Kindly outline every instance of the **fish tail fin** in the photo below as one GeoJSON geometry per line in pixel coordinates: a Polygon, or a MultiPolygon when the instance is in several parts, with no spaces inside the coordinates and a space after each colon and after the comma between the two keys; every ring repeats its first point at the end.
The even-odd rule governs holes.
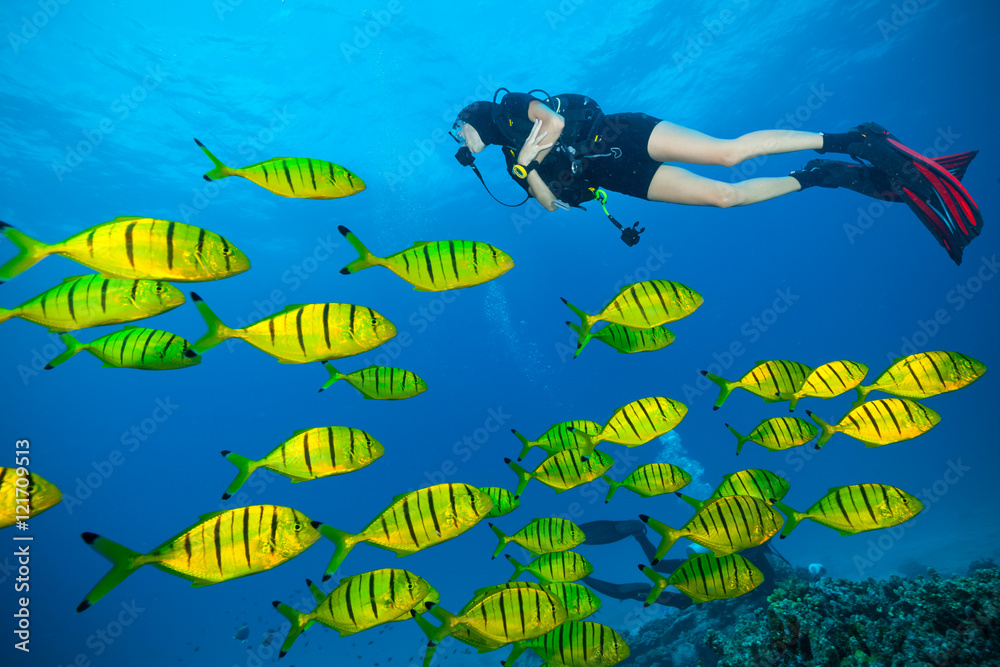
{"type": "Polygon", "coordinates": [[[589,315],[569,302],[564,298],[562,298],[563,303],[567,305],[577,316],[581,318],[582,326],[576,329],[579,338],[578,342],[577,355],[589,339],[587,337],[593,325],[597,320],[596,316],[589,315]]]}
{"type": "Polygon", "coordinates": [[[433,602],[424,602],[426,609],[438,619],[442,621],[442,625],[437,627],[432,624],[423,616],[412,610],[411,615],[428,638],[427,648],[422,665],[426,667],[430,665],[437,646],[443,639],[447,638],[458,624],[458,618],[454,615],[441,608],[433,602]]]}
{"type": "Polygon", "coordinates": [[[859,384],[855,388],[857,392],[858,396],[857,400],[852,404],[852,409],[858,407],[865,401],[868,394],[872,389],[871,385],[867,386],[863,386],[859,384]]]}
{"type": "Polygon", "coordinates": [[[730,382],[714,374],[704,370],[700,373],[716,384],[720,387],[720,393],[713,407],[713,410],[718,410],[723,404],[737,383],[735,382],[730,382]]]}
{"type": "Polygon", "coordinates": [[[704,505],[704,501],[700,501],[684,494],[678,493],[676,495],[690,505],[694,507],[696,511],[702,509],[700,508],[704,505]]]}
{"type": "Polygon", "coordinates": [[[522,460],[528,453],[531,447],[535,446],[534,442],[527,439],[527,437],[522,434],[514,429],[511,429],[511,431],[521,442],[523,446],[521,451],[518,457],[518,461],[522,460]]]}
{"type": "Polygon", "coordinates": [[[527,566],[522,564],[518,562],[515,558],[508,554],[505,555],[505,556],[515,569],[509,580],[509,581],[513,581],[521,574],[527,570],[527,566]]]}
{"type": "Polygon", "coordinates": [[[80,342],[68,333],[61,333],[60,337],[68,348],[51,360],[45,367],[46,370],[50,370],[55,367],[63,363],[73,356],[87,347],[87,344],[80,342]]]}
{"type": "Polygon", "coordinates": [[[239,337],[238,332],[226,326],[196,293],[191,292],[192,300],[205,320],[209,330],[190,347],[199,354],[201,354],[229,338],[239,337]]]}
{"type": "Polygon", "coordinates": [[[335,548],[334,553],[323,577],[324,582],[329,580],[340,566],[342,562],[352,549],[357,542],[357,536],[338,529],[318,521],[313,521],[312,526],[320,532],[320,534],[334,542],[335,548]]]}
{"type": "Polygon", "coordinates": [[[221,453],[224,458],[235,465],[238,469],[238,475],[222,495],[222,499],[226,500],[236,493],[241,486],[245,483],[247,479],[261,464],[259,461],[255,461],[230,451],[222,451],[221,453]]]}
{"type": "Polygon", "coordinates": [[[87,532],[81,534],[84,541],[93,549],[112,563],[113,567],[91,590],[77,608],[78,613],[84,611],[122,582],[127,576],[146,563],[143,555],[96,534],[87,532]]]}
{"type": "Polygon", "coordinates": [[[354,273],[363,269],[382,264],[382,258],[376,256],[371,253],[363,243],[359,240],[357,236],[344,226],[340,225],[338,230],[348,241],[360,255],[359,259],[353,261],[341,269],[340,273],[346,275],[354,273]]]}
{"type": "Polygon", "coordinates": [[[739,433],[727,423],[725,424],[726,428],[730,430],[738,439],[737,446],[736,454],[739,455],[743,446],[750,438],[739,433]]]}
{"type": "Polygon", "coordinates": [[[670,527],[646,515],[639,515],[639,519],[648,524],[654,531],[661,535],[661,541],[651,561],[651,566],[658,564],[681,535],[681,531],[670,527]]]}
{"type": "Polygon", "coordinates": [[[277,610],[291,622],[291,626],[279,652],[279,658],[284,657],[290,649],[292,645],[297,638],[306,628],[310,623],[310,614],[305,614],[279,601],[275,601],[271,603],[277,610]]]}
{"type": "Polygon", "coordinates": [[[532,478],[531,473],[512,461],[508,458],[503,459],[518,477],[519,482],[514,493],[514,498],[518,499],[531,479],[532,478]]]}
{"type": "Polygon", "coordinates": [[[489,526],[497,536],[499,539],[499,543],[492,556],[491,559],[495,559],[500,554],[503,549],[512,539],[503,532],[503,531],[493,524],[489,522],[489,526]]]}
{"type": "Polygon", "coordinates": [[[342,374],[327,361],[324,360],[322,363],[330,375],[330,378],[322,386],[318,392],[321,392],[333,385],[337,381],[346,377],[342,374]]]}
{"type": "Polygon", "coordinates": [[[316,603],[323,602],[327,595],[313,582],[307,578],[306,580],[306,584],[316,603]]]}
{"type": "Polygon", "coordinates": [[[814,449],[820,450],[823,447],[836,431],[836,428],[832,425],[821,419],[812,412],[807,409],[806,414],[821,428],[821,432],[814,449]]]}
{"type": "Polygon", "coordinates": [[[648,607],[656,601],[660,595],[665,589],[669,582],[668,578],[657,572],[651,567],[640,563],[639,568],[654,584],[651,591],[644,602],[644,607],[648,607]]]}
{"type": "Polygon", "coordinates": [[[589,341],[594,337],[593,333],[583,331],[580,326],[567,320],[566,323],[574,333],[576,333],[578,337],[578,347],[574,354],[574,359],[578,356],[589,341]]]}
{"type": "Polygon", "coordinates": [[[605,474],[600,477],[609,484],[609,490],[605,500],[606,505],[611,499],[619,487],[620,488],[622,485],[622,483],[616,481],[609,476],[605,474]]]}
{"type": "Polygon", "coordinates": [[[26,270],[45,257],[52,253],[52,247],[29,237],[7,223],[0,221],[0,232],[10,241],[14,244],[18,251],[14,257],[0,267],[0,283],[4,282],[26,270]]]}
{"type": "Polygon", "coordinates": [[[225,165],[204,146],[200,141],[195,138],[196,143],[211,160],[215,166],[211,170],[202,176],[207,181],[217,180],[229,176],[234,175],[237,171],[231,169],[225,165]]]}
{"type": "Polygon", "coordinates": [[[8,309],[0,308],[0,323],[4,322],[14,317],[15,313],[14,309],[8,309]]]}
{"type": "Polygon", "coordinates": [[[778,500],[772,505],[784,514],[786,520],[780,535],[780,539],[784,539],[805,517],[804,513],[797,512],[778,500]]]}

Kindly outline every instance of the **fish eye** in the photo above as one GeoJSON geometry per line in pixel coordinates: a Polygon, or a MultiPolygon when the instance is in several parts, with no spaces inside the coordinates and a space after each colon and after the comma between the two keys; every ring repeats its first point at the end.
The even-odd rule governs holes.
{"type": "Polygon", "coordinates": [[[161,293],[165,290],[164,289],[163,285],[161,283],[157,283],[155,289],[156,293],[161,293]]]}
{"type": "Polygon", "coordinates": [[[908,504],[908,498],[904,496],[901,497],[904,504],[908,504]]]}
{"type": "Polygon", "coordinates": [[[372,318],[370,321],[373,327],[374,326],[378,326],[378,322],[377,318],[372,318]]]}
{"type": "Polygon", "coordinates": [[[302,524],[298,522],[294,524],[293,528],[295,532],[300,532],[303,528],[302,524]]]}

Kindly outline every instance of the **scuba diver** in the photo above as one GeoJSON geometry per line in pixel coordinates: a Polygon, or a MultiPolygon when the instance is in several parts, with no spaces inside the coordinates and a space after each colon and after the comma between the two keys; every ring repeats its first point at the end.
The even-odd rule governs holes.
{"type": "MultiPolygon", "coordinates": [[[[612,521],[608,520],[598,520],[579,525],[586,536],[583,545],[595,545],[613,543],[632,536],[641,545],[647,561],[653,561],[657,549],[646,536],[647,525],[639,520],[612,521]]],[[[767,597],[772,592],[777,578],[769,558],[778,558],[790,567],[788,561],[766,543],[758,546],[739,552],[758,568],[764,576],[763,583],[747,595],[767,597]]],[[[645,582],[625,584],[616,584],[587,576],[582,581],[594,591],[616,599],[645,601],[652,589],[652,584],[645,582]]],[[[663,591],[654,603],[683,610],[694,603],[686,594],[663,591]]],[[[652,569],[668,576],[687,561],[684,559],[660,560],[652,569]]],[[[694,548],[688,550],[701,551],[700,547],[694,548]]]]}
{"type": "Polygon", "coordinates": [[[581,94],[566,94],[539,99],[530,93],[514,93],[500,87],[491,102],[478,100],[462,109],[450,133],[460,145],[456,157],[463,166],[470,166],[485,185],[472,156],[492,144],[501,146],[510,176],[526,191],[525,201],[532,196],[547,210],[568,209],[596,199],[628,245],[636,245],[644,228],[622,226],[607,210],[605,189],[652,201],[725,208],[757,203],[811,187],[846,188],[882,201],[905,202],[958,264],[964,247],[981,232],[982,218],[977,206],[960,181],[978,150],[930,160],[899,142],[891,133],[875,123],[864,123],[845,133],[834,134],[775,129],[752,132],[730,140],[718,139],[643,113],[604,114],[594,100],[581,94]],[[817,158],[788,176],[756,178],[734,183],[712,180],[665,162],[674,162],[731,167],[753,157],[805,150],[851,155],[857,164],[817,158]],[[507,91],[498,102],[499,91],[507,91]]]}

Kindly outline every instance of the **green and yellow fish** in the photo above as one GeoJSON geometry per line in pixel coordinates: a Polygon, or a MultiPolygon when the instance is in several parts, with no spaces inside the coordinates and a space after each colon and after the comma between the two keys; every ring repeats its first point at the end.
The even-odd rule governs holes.
{"type": "Polygon", "coordinates": [[[535,479],[555,490],[557,494],[589,482],[605,474],[615,464],[610,456],[598,450],[594,450],[585,459],[583,450],[572,449],[558,452],[548,457],[533,471],[529,472],[512,461],[508,458],[503,459],[518,476],[519,482],[513,496],[518,499],[531,479],[535,479]]]}
{"type": "Polygon", "coordinates": [[[654,585],[644,604],[646,608],[656,601],[667,585],[672,585],[690,598],[695,604],[718,600],[731,599],[746,594],[758,587],[765,580],[762,572],[747,559],[738,554],[731,554],[718,557],[710,553],[699,553],[691,556],[675,571],[669,577],[665,577],[651,568],[641,564],[638,568],[653,581],[654,585]]]}
{"type": "Polygon", "coordinates": [[[567,610],[569,621],[582,620],[599,611],[602,604],[597,594],[584,585],[568,582],[553,582],[543,586],[548,592],[560,600],[567,610]]]}
{"type": "Polygon", "coordinates": [[[738,456],[744,444],[749,441],[759,445],[770,451],[779,451],[802,445],[812,440],[818,434],[820,429],[810,422],[794,417],[780,417],[763,420],[746,436],[740,434],[728,424],[724,425],[738,438],[737,447],[738,456]]]}
{"type": "Polygon", "coordinates": [[[0,308],[0,323],[16,317],[47,327],[50,332],[62,332],[100,326],[131,322],[161,314],[182,305],[185,301],[183,294],[175,287],[163,281],[114,279],[95,274],[66,278],[61,284],[46,291],[14,308],[8,309],[0,308]]]}
{"type": "Polygon", "coordinates": [[[835,425],[827,423],[808,410],[807,415],[815,421],[822,431],[814,448],[821,449],[834,434],[839,432],[866,443],[867,448],[880,446],[914,438],[928,431],[940,422],[940,415],[935,411],[909,399],[889,398],[867,402],[853,409],[835,425]]]}
{"type": "Polygon", "coordinates": [[[163,280],[177,282],[195,282],[216,280],[236,275],[251,268],[247,257],[223,237],[198,227],[178,222],[138,217],[119,217],[78,233],[59,243],[49,245],[29,237],[6,223],[0,222],[0,232],[18,248],[18,254],[0,268],[0,283],[10,279],[49,255],[59,254],[98,271],[107,278],[163,280]]]}
{"type": "Polygon", "coordinates": [[[688,410],[686,406],[678,401],[663,397],[648,397],[637,400],[618,408],[599,433],[593,436],[582,434],[581,438],[585,444],[582,448],[584,454],[589,455],[595,445],[604,441],[631,447],[642,445],[670,431],[682,421],[688,410]]]}
{"type": "Polygon", "coordinates": [[[825,363],[814,369],[807,377],[801,388],[794,392],[779,394],[778,399],[783,400],[790,400],[789,411],[793,411],[801,397],[811,397],[827,399],[837,396],[857,386],[864,378],[868,371],[868,367],[860,363],[843,360],[825,363]]]}
{"type": "Polygon", "coordinates": [[[623,638],[612,628],[593,622],[570,619],[553,630],[539,637],[514,643],[512,652],[502,664],[509,667],[528,648],[541,657],[545,665],[551,667],[611,667],[620,663],[630,656],[630,648],[623,638]]]}
{"type": "Polygon", "coordinates": [[[627,285],[596,315],[590,315],[571,304],[565,298],[561,299],[582,321],[582,325],[579,329],[578,353],[584,344],[584,338],[598,321],[603,321],[635,328],[653,328],[686,317],[695,311],[703,302],[703,297],[697,292],[678,282],[662,280],[649,280],[627,285]]]}
{"type": "Polygon", "coordinates": [[[650,564],[656,565],[679,538],[685,537],[698,544],[711,550],[717,555],[727,555],[764,543],[780,530],[783,522],[782,516],[762,499],[738,495],[719,498],[705,503],[681,529],[674,529],[646,515],[639,515],[641,519],[663,537],[650,564]]]}
{"type": "Polygon", "coordinates": [[[788,517],[780,538],[785,538],[804,519],[810,519],[820,524],[834,529],[844,536],[898,525],[914,517],[924,508],[919,499],[895,487],[882,484],[858,484],[833,488],[805,512],[798,512],[781,503],[774,504],[788,517]]]}
{"type": "Polygon", "coordinates": [[[532,587],[517,587],[496,590],[480,598],[462,614],[456,615],[448,612],[432,602],[425,603],[431,614],[443,623],[436,628],[422,616],[414,617],[428,637],[428,647],[423,663],[425,667],[431,663],[435,647],[446,638],[454,633],[459,626],[464,626],[483,641],[498,645],[502,645],[539,636],[557,627],[567,620],[567,611],[558,600],[544,589],[532,587]]]}
{"type": "Polygon", "coordinates": [[[446,483],[395,496],[390,505],[377,516],[359,534],[350,534],[319,522],[312,524],[323,535],[335,543],[335,551],[322,580],[328,581],[357,543],[367,542],[374,546],[394,552],[398,556],[405,556],[452,539],[473,527],[493,509],[493,502],[489,495],[471,485],[460,483],[446,483]]]}
{"type": "Polygon", "coordinates": [[[522,461],[532,447],[538,447],[549,453],[553,453],[570,449],[578,449],[587,444],[584,440],[584,435],[595,435],[602,430],[602,426],[595,422],[583,420],[573,420],[554,424],[535,440],[531,442],[523,435],[514,429],[510,431],[521,441],[523,446],[517,460],[522,461]]]}
{"type": "Polygon", "coordinates": [[[415,374],[403,369],[371,365],[362,369],[346,374],[342,374],[325,360],[323,363],[330,375],[330,379],[318,390],[322,392],[336,382],[342,379],[360,392],[365,399],[386,400],[400,400],[413,397],[426,391],[427,385],[425,381],[415,374]]]}
{"type": "Polygon", "coordinates": [[[38,515],[59,503],[62,498],[61,491],[52,483],[25,468],[14,468],[0,467],[0,525],[0,529],[13,525],[18,521],[24,521],[38,515]],[[22,470],[22,474],[18,474],[18,470],[22,470]]]}
{"type": "Polygon", "coordinates": [[[529,573],[537,577],[543,586],[555,583],[566,583],[576,581],[592,574],[593,566],[586,558],[572,551],[562,551],[558,552],[542,554],[526,565],[522,565],[509,554],[504,555],[516,569],[510,578],[511,582],[524,572],[529,573]]]}
{"type": "Polygon", "coordinates": [[[374,349],[396,335],[396,329],[392,322],[370,308],[344,303],[329,303],[286,306],[283,310],[241,329],[230,329],[218,318],[198,295],[192,292],[192,299],[205,320],[209,331],[194,343],[194,348],[201,353],[228,339],[237,338],[245,341],[283,363],[295,364],[334,359],[355,355],[374,349]]]}
{"type": "Polygon", "coordinates": [[[417,241],[413,246],[383,258],[373,255],[350,230],[342,225],[337,228],[358,252],[361,257],[341,269],[341,274],[348,275],[373,266],[383,266],[413,285],[416,290],[432,292],[470,287],[490,281],[504,274],[515,266],[512,258],[501,250],[489,244],[475,241],[417,241]]]}
{"type": "Polygon", "coordinates": [[[505,489],[498,487],[479,487],[481,491],[487,494],[494,502],[494,508],[483,518],[493,518],[505,515],[517,509],[520,505],[520,500],[514,497],[513,493],[505,489]]]}
{"type": "Polygon", "coordinates": [[[899,397],[915,399],[925,398],[962,388],[982,377],[987,370],[986,366],[981,362],[961,353],[944,351],[930,351],[897,358],[872,384],[865,386],[857,386],[858,398],[852,406],[857,407],[863,403],[869,392],[877,390],[899,397]]]}
{"type": "Polygon", "coordinates": [[[574,356],[576,358],[591,339],[599,340],[620,353],[630,354],[634,353],[655,351],[665,348],[675,341],[675,335],[663,325],[645,329],[627,326],[619,324],[610,324],[594,332],[582,332],[580,326],[572,322],[565,322],[579,338],[580,342],[574,356]]]}
{"type": "Polygon", "coordinates": [[[126,325],[123,330],[108,334],[88,343],[82,343],[67,333],[61,333],[60,337],[67,346],[66,350],[50,361],[44,368],[49,370],[61,364],[79,352],[86,351],[102,361],[102,368],[129,368],[143,370],[171,370],[185,368],[200,364],[201,358],[187,340],[169,332],[126,325]]]}
{"type": "Polygon", "coordinates": [[[291,508],[271,505],[256,505],[202,515],[197,523],[171,538],[147,554],[138,553],[94,533],[86,532],[81,535],[84,541],[113,564],[112,568],[87,595],[77,608],[77,612],[82,612],[104,596],[138,568],[148,564],[191,581],[194,587],[205,586],[266,571],[296,557],[316,542],[320,535],[311,525],[309,517],[291,508]]]}
{"type": "Polygon", "coordinates": [[[634,492],[643,497],[650,497],[678,491],[689,484],[692,478],[689,473],[674,465],[665,463],[653,463],[640,466],[619,483],[606,475],[601,476],[610,486],[605,502],[608,503],[618,488],[625,488],[634,492]]]}
{"type": "Polygon", "coordinates": [[[309,158],[277,157],[240,168],[231,168],[225,165],[217,158],[199,141],[194,140],[216,166],[202,177],[207,181],[217,180],[230,176],[242,177],[280,196],[292,198],[331,199],[346,197],[358,193],[366,188],[364,181],[344,167],[326,161],[309,158]]]}
{"type": "Polygon", "coordinates": [[[534,556],[568,550],[573,548],[583,543],[585,539],[584,531],[572,521],[559,518],[542,518],[535,519],[513,535],[509,536],[492,523],[488,524],[499,539],[499,543],[491,559],[495,559],[502,551],[506,545],[512,542],[522,547],[534,556]]]}
{"type": "Polygon", "coordinates": [[[812,368],[798,362],[785,360],[773,360],[771,361],[761,361],[738,381],[730,382],[707,371],[700,371],[703,375],[720,387],[720,393],[712,409],[717,410],[721,407],[733,389],[741,388],[762,398],[767,402],[778,402],[780,394],[792,394],[800,390],[806,379],[813,372],[812,368]]]}
{"type": "Polygon", "coordinates": [[[439,594],[425,579],[403,569],[381,569],[346,577],[326,596],[314,583],[307,579],[307,584],[318,604],[311,612],[303,613],[279,601],[273,601],[273,606],[292,623],[278,657],[284,657],[300,634],[314,622],[318,622],[338,632],[342,638],[386,623],[411,619],[411,611],[423,613],[425,601],[439,602],[439,594]]]}
{"type": "Polygon", "coordinates": [[[230,451],[222,451],[222,456],[235,465],[240,472],[221,497],[226,500],[236,493],[254,471],[262,467],[289,478],[294,483],[353,472],[368,466],[384,454],[383,445],[363,430],[348,427],[337,426],[296,430],[294,434],[260,460],[252,460],[230,451]]]}
{"type": "Polygon", "coordinates": [[[759,498],[771,506],[776,501],[780,500],[788,493],[790,486],[787,480],[772,472],[762,469],[749,469],[725,475],[723,481],[706,500],[700,501],[682,494],[677,495],[698,510],[702,508],[704,504],[719,498],[738,495],[759,498]]]}

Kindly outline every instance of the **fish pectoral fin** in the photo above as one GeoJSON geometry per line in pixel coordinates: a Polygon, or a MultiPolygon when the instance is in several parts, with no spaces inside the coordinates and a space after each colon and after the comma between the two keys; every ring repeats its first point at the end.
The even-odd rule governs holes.
{"type": "Polygon", "coordinates": [[[202,587],[212,585],[219,582],[212,581],[200,580],[192,580],[191,587],[202,587]]]}

